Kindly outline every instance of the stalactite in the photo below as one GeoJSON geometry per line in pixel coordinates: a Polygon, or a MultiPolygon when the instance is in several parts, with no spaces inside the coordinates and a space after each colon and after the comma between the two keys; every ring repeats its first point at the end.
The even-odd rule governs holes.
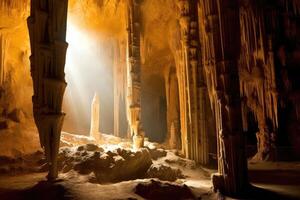
{"type": "Polygon", "coordinates": [[[214,189],[230,195],[237,195],[241,193],[248,187],[247,166],[245,151],[244,137],[242,133],[241,107],[240,100],[238,68],[238,53],[240,48],[239,43],[239,30],[240,30],[238,18],[239,9],[237,0],[228,1],[224,0],[199,0],[199,16],[202,21],[200,28],[200,32],[202,51],[202,57],[205,68],[208,89],[211,102],[215,113],[218,145],[218,173],[212,177],[213,181],[214,189]]]}
{"type": "MultiPolygon", "coordinates": [[[[271,37],[266,37],[267,33],[264,24],[264,16],[261,9],[254,2],[246,4],[240,8],[241,45],[242,45],[239,70],[240,72],[240,92],[245,102],[243,110],[247,110],[245,106],[249,107],[254,114],[259,126],[259,132],[257,133],[258,143],[258,152],[254,158],[258,160],[274,159],[273,155],[275,150],[270,148],[275,146],[274,137],[270,137],[276,133],[269,131],[274,130],[278,127],[278,107],[277,100],[278,98],[275,79],[275,68],[272,41],[271,37]],[[267,120],[271,120],[272,124],[272,127],[268,127],[267,120]]],[[[244,111],[243,118],[246,118],[248,113],[244,111]]]]}
{"type": "Polygon", "coordinates": [[[280,5],[283,6],[285,8],[286,12],[290,12],[294,14],[294,15],[298,15],[299,17],[300,13],[300,1],[298,0],[280,0],[278,1],[282,4],[280,5]]]}
{"type": "Polygon", "coordinates": [[[50,180],[54,179],[58,176],[57,159],[60,137],[63,121],[65,115],[62,111],[62,104],[63,96],[66,86],[64,70],[66,50],[68,45],[66,41],[67,9],[68,11],[68,0],[31,0],[31,14],[28,19],[28,23],[30,38],[31,50],[32,54],[30,58],[31,62],[31,73],[33,81],[34,96],[32,97],[33,105],[34,118],[39,132],[41,145],[45,151],[47,161],[49,165],[49,170],[48,179],[50,180]]]}
{"type": "Polygon", "coordinates": [[[128,113],[128,117],[130,129],[130,133],[133,138],[134,146],[135,148],[139,148],[143,146],[144,142],[144,133],[141,122],[141,76],[141,65],[140,42],[140,9],[140,0],[128,0],[128,9],[127,13],[128,21],[128,57],[129,61],[128,66],[128,88],[127,95],[128,113]]]}

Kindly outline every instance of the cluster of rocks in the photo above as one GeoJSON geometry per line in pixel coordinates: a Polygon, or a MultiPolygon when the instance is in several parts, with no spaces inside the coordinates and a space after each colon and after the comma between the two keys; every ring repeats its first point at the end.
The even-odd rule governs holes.
{"type": "Polygon", "coordinates": [[[105,183],[111,183],[142,178],[156,178],[168,181],[174,181],[178,178],[182,178],[184,177],[179,169],[174,169],[168,166],[161,164],[153,164],[152,160],[168,155],[164,150],[158,150],[143,148],[137,151],[133,151],[129,149],[124,149],[120,148],[113,150],[106,151],[102,148],[92,144],[86,144],[88,145],[83,145],[76,148],[65,147],[60,149],[58,160],[60,170],[64,173],[70,172],[72,170],[82,175],[89,175],[90,182],[105,183]]]}

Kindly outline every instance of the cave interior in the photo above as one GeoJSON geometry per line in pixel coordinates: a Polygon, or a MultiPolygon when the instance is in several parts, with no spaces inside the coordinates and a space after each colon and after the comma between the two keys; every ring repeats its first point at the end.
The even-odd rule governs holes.
{"type": "Polygon", "coordinates": [[[300,0],[0,0],[0,199],[37,199],[80,199],[173,199],[300,199],[300,0]]]}

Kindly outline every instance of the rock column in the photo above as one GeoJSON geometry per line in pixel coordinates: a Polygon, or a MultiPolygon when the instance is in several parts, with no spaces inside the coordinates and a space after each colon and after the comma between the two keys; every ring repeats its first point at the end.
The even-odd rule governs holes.
{"type": "Polygon", "coordinates": [[[61,131],[65,114],[62,111],[62,102],[64,93],[66,86],[64,70],[66,52],[68,45],[66,41],[67,14],[68,8],[68,0],[31,0],[31,13],[28,19],[28,25],[30,37],[31,50],[32,54],[30,58],[31,64],[31,72],[33,83],[34,94],[32,98],[34,117],[39,133],[41,146],[44,148],[46,157],[49,167],[48,180],[56,179],[58,175],[57,162],[57,158],[60,140],[61,131]]]}
{"type": "Polygon", "coordinates": [[[130,130],[131,135],[133,138],[134,147],[139,148],[143,146],[144,142],[144,133],[141,122],[141,70],[140,37],[140,21],[141,17],[140,16],[140,0],[129,0],[128,3],[127,18],[128,16],[128,61],[129,59],[128,68],[128,93],[127,91],[128,114],[130,130]]]}
{"type": "Polygon", "coordinates": [[[180,69],[176,70],[180,73],[178,75],[180,94],[180,103],[182,142],[183,153],[187,156],[185,157],[192,159],[201,164],[208,164],[209,160],[208,153],[209,153],[208,142],[208,131],[206,114],[207,100],[205,97],[207,95],[205,82],[203,73],[204,73],[202,64],[200,58],[201,56],[198,31],[198,22],[197,1],[193,0],[177,0],[177,4],[180,12],[180,19],[179,19],[181,31],[181,62],[180,69]]]}
{"type": "Polygon", "coordinates": [[[8,40],[7,36],[5,32],[1,32],[1,29],[0,32],[0,86],[2,86],[5,80],[6,74],[6,68],[5,64],[6,60],[6,55],[8,48],[8,40]]]}
{"type": "Polygon", "coordinates": [[[97,142],[99,142],[100,138],[99,124],[100,122],[100,104],[98,95],[95,92],[95,94],[92,101],[91,108],[91,118],[90,133],[90,137],[92,137],[97,142]]]}
{"type": "Polygon", "coordinates": [[[175,67],[171,67],[167,77],[165,78],[166,80],[167,107],[167,114],[168,134],[168,138],[167,136],[169,147],[173,149],[181,149],[181,145],[180,126],[180,117],[179,100],[178,83],[176,71],[175,67]]]}
{"type": "Polygon", "coordinates": [[[212,178],[214,189],[229,195],[240,195],[248,187],[247,164],[245,153],[245,140],[242,131],[242,120],[239,85],[238,66],[238,61],[240,49],[239,1],[237,0],[199,0],[199,21],[202,21],[200,28],[200,34],[202,46],[202,56],[205,69],[210,98],[215,115],[216,121],[218,152],[218,174],[215,174],[212,178]]]}

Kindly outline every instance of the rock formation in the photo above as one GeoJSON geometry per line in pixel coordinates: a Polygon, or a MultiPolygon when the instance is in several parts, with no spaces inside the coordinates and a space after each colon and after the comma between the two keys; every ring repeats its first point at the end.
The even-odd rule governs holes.
{"type": "Polygon", "coordinates": [[[245,153],[245,145],[244,136],[242,132],[241,107],[239,87],[238,65],[239,51],[240,47],[239,36],[240,29],[239,24],[239,7],[238,1],[232,0],[231,1],[225,0],[202,0],[199,5],[199,14],[200,18],[203,22],[200,27],[200,32],[202,47],[202,57],[206,74],[206,79],[209,91],[210,100],[213,108],[215,117],[217,134],[218,162],[218,174],[214,175],[212,179],[215,190],[219,190],[228,194],[235,195],[242,192],[248,187],[247,164],[245,153]]]}
{"type": "Polygon", "coordinates": [[[200,60],[201,55],[198,31],[198,22],[197,3],[196,1],[182,0],[177,0],[180,13],[179,21],[181,30],[181,50],[179,51],[180,61],[177,65],[178,78],[181,116],[182,149],[186,157],[197,161],[202,164],[208,164],[209,160],[208,155],[208,138],[207,115],[206,108],[207,110],[207,89],[205,83],[203,66],[200,60]]]}
{"type": "Polygon", "coordinates": [[[51,180],[55,179],[58,175],[57,164],[57,157],[59,146],[60,137],[63,121],[65,115],[62,111],[62,104],[63,96],[66,86],[64,70],[66,50],[68,45],[66,42],[66,30],[67,20],[68,0],[31,0],[31,14],[28,20],[28,24],[30,36],[31,50],[32,54],[30,58],[31,62],[31,73],[33,81],[34,96],[32,97],[34,117],[40,136],[40,142],[45,151],[47,161],[49,165],[49,170],[48,179],[51,180]]]}
{"type": "Polygon", "coordinates": [[[141,73],[140,75],[141,67],[140,44],[140,0],[129,0],[128,3],[128,8],[127,12],[128,22],[127,27],[128,25],[128,61],[129,59],[128,68],[128,89],[127,93],[128,113],[128,117],[131,135],[133,138],[134,147],[139,148],[143,146],[144,141],[144,135],[142,126],[141,121],[141,98],[140,94],[141,86],[141,73]]]}
{"type": "MultiPolygon", "coordinates": [[[[244,3],[240,9],[241,44],[240,69],[239,68],[240,80],[240,88],[241,94],[244,98],[243,107],[244,129],[247,129],[247,113],[249,109],[253,112],[258,122],[258,128],[257,137],[258,143],[257,145],[258,151],[255,158],[259,160],[272,159],[270,154],[274,154],[275,149],[270,149],[275,146],[275,141],[271,139],[271,134],[278,128],[278,93],[276,84],[274,56],[272,43],[272,40],[276,38],[267,32],[271,32],[270,27],[265,25],[265,18],[267,17],[258,6],[256,1],[250,2],[244,1],[244,3]],[[268,119],[270,119],[271,124],[267,124],[268,119]]],[[[271,21],[275,20],[270,16],[271,21]]]]}
{"type": "Polygon", "coordinates": [[[177,149],[181,149],[181,143],[180,122],[180,115],[179,100],[178,81],[176,73],[176,68],[172,67],[167,75],[166,80],[166,87],[167,107],[167,115],[168,135],[168,142],[171,148],[177,149]]]}
{"type": "Polygon", "coordinates": [[[7,33],[5,33],[5,30],[1,30],[0,28],[0,87],[4,83],[6,75],[6,62],[5,64],[6,59],[6,55],[8,47],[8,42],[7,33]]]}
{"type": "Polygon", "coordinates": [[[126,54],[126,39],[121,38],[120,41],[116,42],[115,46],[114,59],[114,69],[113,73],[114,79],[114,135],[117,136],[122,136],[124,130],[123,130],[121,126],[122,124],[122,114],[121,110],[126,110],[125,105],[126,107],[125,101],[127,80],[126,78],[127,74],[126,67],[126,59],[127,61],[126,54]]]}
{"type": "Polygon", "coordinates": [[[96,142],[100,140],[100,132],[99,128],[100,118],[100,105],[99,98],[96,92],[95,94],[92,101],[91,108],[91,118],[90,133],[90,137],[92,137],[96,142]]]}
{"type": "MultiPolygon", "coordinates": [[[[96,36],[101,31],[105,32],[105,40],[112,41],[109,55],[113,60],[114,108],[114,136],[122,136],[121,125],[121,110],[127,108],[128,136],[133,139],[133,147],[137,149],[144,146],[144,131],[150,139],[158,135],[164,145],[182,152],[185,157],[204,165],[209,164],[212,159],[217,158],[218,166],[218,173],[212,177],[214,189],[233,196],[242,194],[249,186],[247,172],[247,157],[259,161],[280,159],[282,149],[289,149],[294,154],[300,156],[300,122],[300,86],[299,81],[300,49],[299,32],[300,6],[299,0],[275,0],[271,1],[249,0],[168,0],[161,1],[151,0],[101,0],[82,1],[70,0],[72,6],[86,11],[85,15],[77,18],[83,29],[87,28],[96,29],[96,36]],[[250,155],[247,147],[256,148],[257,152],[250,155]],[[117,19],[124,14],[124,19],[117,19]]],[[[24,124],[22,114],[14,113],[22,117],[11,116],[16,109],[22,111],[27,118],[33,117],[23,109],[31,106],[14,103],[15,99],[23,100],[22,89],[17,90],[18,86],[25,85],[31,90],[31,83],[22,84],[25,79],[16,79],[21,69],[26,70],[26,60],[29,50],[25,45],[15,45],[17,38],[25,38],[27,29],[17,36],[11,31],[20,27],[17,23],[7,28],[5,20],[19,12],[26,16],[26,8],[30,5],[32,14],[28,19],[31,51],[31,71],[34,95],[32,98],[34,117],[40,136],[40,142],[45,151],[50,170],[48,178],[54,180],[57,176],[57,156],[60,134],[64,116],[61,105],[66,84],[64,70],[65,57],[67,46],[66,40],[67,0],[31,0],[30,4],[25,0],[1,0],[0,5],[0,16],[6,16],[0,23],[0,103],[2,108],[0,114],[2,126],[9,130],[8,117],[24,124]]],[[[90,135],[98,141],[99,131],[99,104],[95,95],[92,107],[92,119],[90,135]]],[[[71,134],[65,134],[64,138],[77,144],[71,134]]],[[[163,175],[167,168],[161,167],[163,175]]],[[[89,141],[89,137],[78,141],[89,141]]]]}

